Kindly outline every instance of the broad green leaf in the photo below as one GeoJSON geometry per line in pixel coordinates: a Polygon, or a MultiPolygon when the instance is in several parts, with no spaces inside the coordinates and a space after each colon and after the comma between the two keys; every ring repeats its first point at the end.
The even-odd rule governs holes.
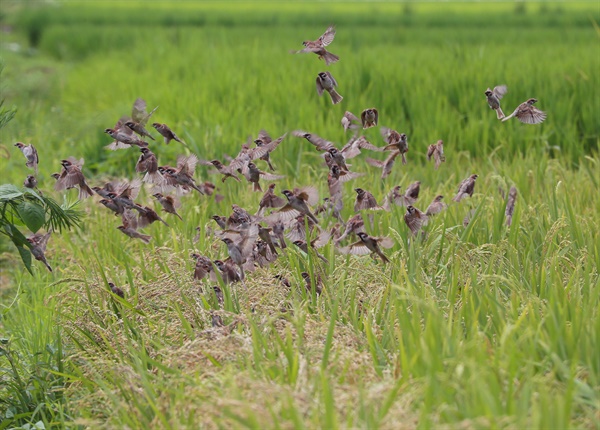
{"type": "Polygon", "coordinates": [[[14,199],[23,196],[23,192],[21,191],[15,186],[11,184],[2,184],[4,185],[0,185],[0,201],[6,201],[14,199]]]}
{"type": "Polygon", "coordinates": [[[17,207],[19,214],[21,218],[27,227],[35,234],[43,225],[45,221],[45,216],[44,209],[40,206],[36,204],[29,202],[22,202],[17,207]]]}
{"type": "Polygon", "coordinates": [[[22,247],[24,246],[17,245],[13,238],[13,244],[14,242],[25,266],[30,273],[33,274],[31,266],[32,262],[31,253],[29,249],[22,247]]]}

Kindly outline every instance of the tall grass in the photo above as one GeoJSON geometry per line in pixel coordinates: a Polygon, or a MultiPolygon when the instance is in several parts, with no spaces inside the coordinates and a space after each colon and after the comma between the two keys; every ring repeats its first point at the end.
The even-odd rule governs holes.
{"type": "MultiPolygon", "coordinates": [[[[20,112],[1,134],[2,145],[19,140],[35,143],[40,154],[40,187],[51,194],[52,174],[65,156],[85,157],[85,172],[93,186],[110,177],[132,177],[137,151],[108,152],[102,148],[111,140],[101,131],[128,112],[139,95],[158,108],[154,119],[168,123],[202,159],[234,155],[247,136],[265,128],[274,135],[302,128],[342,144],[347,138],[338,122],[345,111],[377,106],[381,124],[408,133],[410,149],[407,166],[397,165],[385,183],[361,155],[351,164],[368,175],[345,186],[343,218],[351,216],[355,185],[369,189],[380,201],[393,185],[421,181],[420,209],[441,193],[449,203],[459,182],[471,173],[480,174],[473,198],[455,205],[429,222],[426,237],[414,240],[403,223],[403,208],[376,214],[370,233],[394,238],[389,267],[367,257],[341,256],[331,244],[320,250],[331,262],[328,266],[291,248],[271,267],[249,274],[246,287],[221,285],[225,301],[221,307],[211,285],[193,281],[191,251],[224,258],[224,246],[207,234],[194,244],[195,227],[214,228],[210,215],[228,213],[232,203],[253,209],[261,198],[244,183],[220,182],[201,166],[196,177],[217,181],[224,201],[194,196],[184,197],[183,223],[169,217],[172,228],[151,225],[152,243],[146,246],[117,232],[118,220],[94,202],[84,202],[88,222],[71,236],[53,236],[47,254],[56,273],[37,271],[34,279],[2,260],[11,288],[3,296],[2,389],[4,427],[40,422],[64,427],[208,428],[456,428],[592,427],[597,417],[600,368],[598,333],[600,242],[598,79],[597,35],[585,8],[570,11],[516,14],[512,5],[498,16],[444,15],[444,11],[394,5],[329,6],[331,12],[310,22],[313,13],[294,3],[263,15],[267,6],[239,10],[183,3],[159,16],[160,3],[144,11],[127,7],[112,16],[101,4],[67,5],[48,11],[34,58],[7,53],[7,98],[20,112]],[[313,77],[326,67],[313,56],[288,55],[306,38],[317,37],[331,21],[339,28],[331,50],[343,59],[330,68],[345,99],[338,107],[316,96],[313,77]],[[506,112],[531,96],[549,116],[541,126],[498,122],[486,104],[483,90],[504,82],[510,90],[502,102],[506,112]],[[498,191],[513,185],[519,192],[511,228],[504,225],[505,202],[498,191]],[[443,138],[447,160],[437,172],[425,158],[426,147],[443,138]],[[320,296],[303,288],[302,271],[322,275],[325,289],[320,296]],[[211,328],[211,315],[219,314],[228,328],[211,328]],[[125,300],[110,292],[108,281],[122,286],[125,300]],[[291,290],[272,278],[276,273],[289,278],[291,290]],[[476,209],[467,228],[462,221],[470,209],[476,209]],[[514,18],[504,29],[501,16],[514,18]]],[[[326,195],[326,174],[317,153],[305,142],[290,135],[272,156],[276,168],[287,176],[277,188],[314,184],[326,195]]],[[[1,160],[9,182],[20,183],[26,173],[21,156],[1,160]]],[[[152,144],[162,164],[172,164],[184,147],[152,144]]],[[[373,143],[382,144],[377,128],[364,132],[373,143]]],[[[22,26],[33,10],[13,19],[22,26]]],[[[151,201],[145,190],[139,200],[151,201]]]]}

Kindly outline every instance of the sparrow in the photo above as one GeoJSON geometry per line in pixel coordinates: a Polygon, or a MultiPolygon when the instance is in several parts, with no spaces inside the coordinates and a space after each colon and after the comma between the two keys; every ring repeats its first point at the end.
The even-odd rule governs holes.
{"type": "Polygon", "coordinates": [[[120,231],[131,238],[136,238],[141,240],[145,243],[148,244],[152,238],[151,236],[142,234],[137,231],[138,225],[136,217],[134,213],[129,209],[125,209],[122,215],[122,225],[117,227],[120,231]]]}
{"type": "Polygon", "coordinates": [[[342,223],[344,222],[340,212],[343,207],[343,201],[340,196],[333,199],[325,197],[323,200],[323,204],[316,208],[315,215],[317,215],[321,213],[325,213],[329,216],[333,215],[336,218],[342,223]]]}
{"type": "Polygon", "coordinates": [[[463,220],[463,226],[466,228],[469,224],[470,223],[473,216],[476,212],[476,209],[470,209],[472,210],[468,211],[463,220]]]}
{"type": "Polygon", "coordinates": [[[81,200],[93,195],[93,191],[87,184],[81,169],[84,163],[84,159],[77,160],[73,157],[69,157],[68,159],[61,161],[63,168],[58,179],[55,184],[55,190],[60,191],[60,190],[69,189],[78,186],[79,188],[79,199],[81,200]]]}
{"type": "Polygon", "coordinates": [[[427,158],[429,161],[433,157],[435,164],[435,169],[437,170],[441,164],[441,163],[446,161],[443,148],[443,141],[438,139],[437,143],[429,145],[427,153],[427,158]]]}
{"type": "Polygon", "coordinates": [[[331,100],[333,104],[337,104],[341,102],[343,98],[334,88],[338,86],[337,82],[330,72],[319,72],[316,79],[316,87],[318,95],[321,96],[325,90],[329,93],[331,100]]]}
{"type": "Polygon", "coordinates": [[[263,129],[259,131],[258,137],[254,141],[254,142],[258,148],[268,145],[271,149],[264,155],[259,158],[261,160],[266,161],[271,171],[275,171],[270,161],[270,154],[283,140],[287,136],[287,132],[274,141],[273,141],[269,134],[263,129]],[[274,145],[269,145],[269,144],[274,142],[274,145]]]}
{"type": "Polygon", "coordinates": [[[230,162],[229,167],[230,171],[234,171],[240,169],[242,169],[250,162],[263,157],[273,151],[281,142],[285,136],[285,135],[278,139],[267,144],[262,144],[252,148],[250,146],[252,142],[252,137],[249,137],[246,143],[242,144],[240,151],[236,157],[230,162]]]}
{"type": "Polygon", "coordinates": [[[143,209],[139,212],[138,219],[138,228],[143,228],[157,221],[161,221],[165,226],[170,227],[153,209],[147,206],[143,207],[138,204],[135,205],[143,209]]]}
{"type": "Polygon", "coordinates": [[[36,188],[38,183],[37,179],[32,175],[28,175],[24,182],[24,187],[32,189],[36,188]]]}
{"type": "Polygon", "coordinates": [[[158,170],[158,163],[156,155],[146,147],[141,147],[140,150],[141,154],[136,164],[135,168],[136,172],[141,173],[146,173],[142,181],[145,182],[158,185],[164,184],[165,182],[164,178],[158,170]]]}
{"type": "Polygon", "coordinates": [[[346,226],[344,233],[335,240],[336,244],[342,241],[347,237],[351,235],[354,235],[360,232],[366,232],[364,225],[364,221],[361,214],[356,214],[347,221],[346,226]]]}
{"type": "Polygon", "coordinates": [[[180,155],[177,160],[177,167],[174,169],[166,169],[167,176],[168,176],[175,180],[177,184],[186,188],[191,187],[201,194],[205,194],[195,183],[193,177],[196,166],[199,160],[195,154],[191,154],[187,156],[180,155]]]}
{"type": "Polygon", "coordinates": [[[251,253],[258,235],[258,227],[254,225],[250,227],[236,232],[236,241],[233,240],[231,235],[227,234],[221,239],[227,246],[229,256],[234,263],[240,268],[241,280],[245,278],[244,270],[243,266],[246,260],[251,253]]]}
{"type": "Polygon", "coordinates": [[[217,215],[210,216],[212,217],[210,218],[213,219],[222,230],[226,230],[228,226],[227,224],[227,220],[228,221],[226,217],[217,215]]]}
{"type": "Polygon", "coordinates": [[[142,183],[140,179],[135,179],[132,181],[123,181],[115,186],[113,191],[106,193],[107,197],[114,203],[124,210],[125,209],[133,209],[141,213],[145,212],[143,208],[135,203],[134,199],[138,196],[142,183]]]}
{"type": "Polygon", "coordinates": [[[229,167],[224,165],[223,163],[216,159],[209,161],[200,161],[201,164],[214,166],[217,170],[223,176],[221,179],[224,184],[226,179],[230,177],[234,179],[240,183],[240,180],[238,176],[233,173],[229,167]]]}
{"type": "Polygon", "coordinates": [[[253,184],[253,191],[263,191],[259,183],[259,179],[268,180],[280,180],[286,177],[282,175],[276,175],[259,170],[253,162],[249,162],[241,171],[245,177],[247,181],[253,184]]]}
{"type": "Polygon", "coordinates": [[[500,106],[500,101],[507,92],[507,85],[500,85],[494,87],[492,91],[489,87],[485,92],[486,98],[490,108],[496,111],[498,119],[503,119],[505,116],[500,106]]]}
{"type": "Polygon", "coordinates": [[[306,215],[318,225],[318,220],[312,213],[309,208],[307,203],[315,204],[318,200],[318,193],[315,188],[310,187],[299,191],[297,194],[289,190],[283,190],[282,192],[289,202],[279,210],[276,214],[280,219],[284,219],[286,220],[295,218],[302,214],[306,215]]]}
{"type": "Polygon", "coordinates": [[[328,151],[332,148],[336,148],[332,142],[326,140],[315,134],[299,130],[292,131],[293,136],[304,138],[310,143],[315,146],[317,150],[322,151],[328,151]]]}
{"type": "Polygon", "coordinates": [[[512,222],[512,218],[514,210],[516,200],[517,196],[517,191],[516,187],[512,186],[509,191],[506,207],[505,211],[506,221],[506,226],[510,226],[512,222]]]}
{"type": "Polygon", "coordinates": [[[416,202],[419,196],[421,182],[419,181],[415,181],[408,186],[405,192],[405,200],[410,204],[416,202]]]}
{"type": "Polygon", "coordinates": [[[290,221],[287,227],[289,231],[286,235],[286,238],[293,242],[297,240],[306,240],[307,228],[309,231],[309,233],[313,231],[317,225],[310,218],[306,218],[305,215],[299,215],[299,216],[290,221]]]}
{"type": "Polygon", "coordinates": [[[285,249],[287,246],[285,240],[284,232],[285,230],[285,226],[282,220],[276,220],[270,224],[274,237],[277,239],[278,245],[281,249],[285,249]]]}
{"type": "Polygon", "coordinates": [[[162,124],[156,122],[152,124],[153,129],[154,127],[158,133],[162,135],[164,139],[164,143],[168,145],[172,140],[179,142],[185,145],[185,143],[171,130],[167,124],[162,124]]]}
{"type": "Polygon", "coordinates": [[[422,212],[418,209],[411,205],[408,205],[406,213],[404,215],[404,220],[406,224],[409,228],[412,234],[416,236],[423,226],[427,223],[428,219],[427,215],[422,212]]]}
{"type": "Polygon", "coordinates": [[[101,199],[99,202],[109,209],[115,213],[115,215],[119,215],[123,213],[125,209],[125,208],[115,203],[110,199],[101,199]]]}
{"type": "Polygon", "coordinates": [[[456,195],[452,200],[456,202],[460,202],[463,198],[472,196],[474,191],[475,182],[478,177],[478,174],[474,174],[469,177],[463,180],[458,187],[458,191],[456,195]]]}
{"type": "Polygon", "coordinates": [[[333,147],[328,150],[328,152],[330,155],[332,160],[337,164],[342,171],[344,171],[348,172],[349,170],[346,164],[344,155],[334,147],[333,147]]]}
{"type": "Polygon", "coordinates": [[[374,253],[380,257],[384,263],[390,263],[389,259],[384,255],[380,248],[380,247],[387,248],[391,248],[394,244],[392,239],[387,237],[374,237],[370,236],[366,233],[361,231],[357,233],[360,240],[346,247],[339,248],[339,252],[343,254],[362,255],[366,255],[370,253],[374,253]]]}
{"type": "Polygon", "coordinates": [[[382,169],[381,179],[388,177],[391,172],[397,156],[401,154],[399,151],[393,151],[385,160],[381,161],[382,160],[377,160],[370,158],[366,158],[366,162],[371,165],[382,169]]]}
{"type": "Polygon", "coordinates": [[[383,149],[372,144],[363,136],[357,137],[353,136],[348,142],[340,151],[346,160],[349,159],[354,158],[360,154],[362,149],[366,149],[374,151],[381,152],[383,149]]]}
{"type": "Polygon", "coordinates": [[[376,108],[371,108],[369,109],[365,109],[361,114],[361,121],[362,123],[363,129],[367,129],[378,125],[378,112],[376,108]]]}
{"type": "MultiPolygon", "coordinates": [[[[317,239],[311,242],[310,243],[310,248],[314,250],[316,256],[324,262],[324,263],[329,264],[329,262],[324,256],[319,253],[316,249],[317,248],[324,245],[316,246],[317,241],[318,237],[317,239]]],[[[309,254],[309,244],[305,241],[301,240],[297,240],[292,243],[304,252],[304,253],[309,254]]]]}
{"type": "Polygon", "coordinates": [[[437,195],[431,203],[427,208],[425,213],[428,217],[434,215],[435,215],[441,212],[447,208],[447,204],[446,204],[441,200],[445,197],[442,195],[437,195]]]}
{"type": "Polygon", "coordinates": [[[279,255],[276,249],[271,236],[272,228],[269,227],[267,228],[259,225],[258,234],[258,235],[263,242],[269,247],[271,253],[275,255],[279,255]]]}
{"type": "Polygon", "coordinates": [[[308,40],[302,43],[305,47],[304,49],[297,51],[291,51],[291,53],[308,53],[312,52],[318,55],[319,59],[324,59],[327,65],[329,65],[338,61],[339,61],[339,57],[330,52],[329,52],[324,48],[331,44],[334,39],[336,30],[332,24],[327,29],[316,41],[312,41],[308,40]]]}
{"type": "Polygon", "coordinates": [[[38,169],[38,165],[39,161],[38,154],[36,148],[32,144],[26,145],[22,142],[18,142],[13,145],[18,147],[26,158],[26,166],[33,169],[37,175],[38,169]]]}
{"type": "MultiPolygon", "coordinates": [[[[303,279],[305,282],[305,286],[306,290],[310,293],[312,292],[312,282],[309,273],[305,272],[302,272],[301,275],[303,279]]],[[[322,294],[323,286],[323,284],[322,279],[320,275],[317,275],[315,281],[316,279],[315,286],[315,291],[316,295],[318,295],[322,294]]]]}
{"type": "Polygon", "coordinates": [[[183,221],[182,217],[177,213],[176,209],[182,205],[179,200],[172,196],[165,196],[160,193],[156,193],[152,195],[154,196],[161,205],[164,211],[168,213],[176,215],[179,219],[183,221]]]}
{"type": "Polygon", "coordinates": [[[274,189],[276,186],[275,182],[269,185],[267,190],[262,197],[260,202],[258,211],[256,215],[261,217],[264,212],[265,208],[280,208],[286,204],[286,200],[278,196],[274,193],[274,189]]]}
{"type": "Polygon", "coordinates": [[[343,116],[341,122],[345,132],[349,129],[353,129],[354,130],[359,128],[359,124],[361,123],[360,119],[353,114],[352,112],[346,111],[343,116]]]}
{"type": "Polygon", "coordinates": [[[387,144],[383,149],[385,151],[399,151],[402,156],[402,163],[407,165],[407,161],[405,155],[408,151],[407,135],[403,133],[401,134],[394,130],[382,126],[381,130],[381,134],[387,144]]]}
{"type": "Polygon", "coordinates": [[[132,120],[126,121],[125,125],[133,131],[142,137],[148,137],[153,140],[155,140],[149,133],[145,128],[149,118],[158,108],[158,106],[153,109],[149,114],[146,109],[147,105],[145,100],[141,98],[137,98],[134,103],[132,110],[132,120]]]}
{"type": "Polygon", "coordinates": [[[47,268],[51,272],[53,271],[51,267],[48,263],[45,256],[46,247],[50,237],[52,231],[49,231],[45,234],[37,233],[28,237],[27,240],[31,245],[30,250],[35,259],[42,262],[47,268]]]}
{"type": "Polygon", "coordinates": [[[242,279],[239,273],[237,272],[235,263],[230,259],[224,261],[220,260],[214,260],[213,263],[217,268],[220,274],[224,284],[230,284],[242,281],[242,279]]]}
{"type": "Polygon", "coordinates": [[[125,298],[123,290],[115,285],[114,283],[110,282],[109,281],[108,285],[112,293],[124,299],[125,298]]]}
{"type": "Polygon", "coordinates": [[[104,148],[114,150],[129,148],[130,146],[147,147],[148,143],[139,138],[134,134],[133,130],[124,124],[128,121],[128,117],[122,117],[116,124],[114,129],[108,128],[103,131],[115,140],[104,148]]]}
{"type": "Polygon", "coordinates": [[[201,280],[210,275],[213,269],[211,260],[208,258],[203,256],[196,253],[192,253],[191,256],[196,262],[194,270],[193,278],[197,280],[201,280]]]}
{"type": "Polygon", "coordinates": [[[383,208],[377,204],[375,197],[371,193],[360,188],[356,188],[355,191],[357,194],[354,206],[354,211],[357,212],[368,209],[379,210],[383,208]]]}
{"type": "Polygon", "coordinates": [[[546,113],[533,106],[538,100],[534,98],[529,98],[526,102],[522,103],[517,107],[513,113],[507,116],[502,119],[503,122],[515,117],[523,123],[532,124],[538,124],[542,122],[546,119],[546,113]]]}
{"type": "Polygon", "coordinates": [[[284,286],[288,288],[291,288],[291,284],[290,284],[289,280],[282,275],[278,274],[279,275],[275,275],[273,278],[277,280],[284,286]]]}

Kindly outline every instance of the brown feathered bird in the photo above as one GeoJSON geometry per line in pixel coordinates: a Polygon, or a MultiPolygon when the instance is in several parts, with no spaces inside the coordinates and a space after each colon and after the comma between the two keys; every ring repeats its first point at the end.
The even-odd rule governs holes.
{"type": "Polygon", "coordinates": [[[500,106],[500,101],[507,92],[507,86],[505,85],[494,86],[493,90],[489,88],[486,89],[485,93],[488,104],[490,108],[496,111],[498,119],[503,119],[505,116],[500,106]]]}
{"type": "Polygon", "coordinates": [[[141,98],[136,99],[132,108],[132,119],[125,122],[125,126],[126,126],[136,133],[142,137],[148,137],[153,140],[155,140],[145,128],[146,125],[149,119],[152,115],[158,108],[158,106],[154,108],[151,112],[147,113],[147,105],[145,100],[141,98]]]}
{"type": "Polygon", "coordinates": [[[374,237],[370,236],[366,233],[361,231],[357,233],[360,240],[346,247],[339,248],[339,252],[343,254],[360,255],[366,255],[372,253],[378,255],[384,263],[390,263],[389,259],[384,255],[380,248],[380,247],[387,248],[391,248],[394,244],[392,239],[387,237],[374,237]]]}
{"type": "Polygon", "coordinates": [[[520,104],[510,115],[503,118],[502,121],[506,121],[514,117],[523,123],[530,124],[538,124],[542,122],[546,119],[546,113],[533,106],[538,100],[534,98],[530,98],[525,102],[520,104]]]}
{"type": "Polygon", "coordinates": [[[185,143],[171,130],[167,124],[163,124],[155,122],[152,125],[153,128],[162,135],[164,139],[164,143],[168,145],[172,140],[174,140],[185,145],[185,143]]]}
{"type": "Polygon", "coordinates": [[[441,212],[448,207],[447,206],[442,200],[445,197],[442,195],[437,195],[431,203],[427,208],[426,211],[426,215],[429,216],[435,215],[441,212]]]}
{"type": "Polygon", "coordinates": [[[361,120],[363,128],[364,129],[370,128],[378,125],[378,110],[375,108],[368,108],[370,109],[365,109],[361,114],[361,120]]]}
{"type": "Polygon", "coordinates": [[[427,223],[428,219],[427,215],[418,209],[411,205],[409,205],[406,212],[404,216],[404,220],[406,224],[409,228],[412,234],[416,236],[423,226],[427,223]]]}
{"type": "Polygon", "coordinates": [[[516,187],[512,186],[509,191],[506,207],[505,211],[506,221],[506,225],[509,226],[512,224],[512,217],[514,212],[515,204],[517,196],[517,191],[516,187]]]}
{"type": "Polygon", "coordinates": [[[316,80],[316,87],[318,95],[321,96],[325,90],[329,93],[331,100],[333,104],[337,104],[341,102],[343,98],[335,89],[338,85],[337,81],[334,78],[329,71],[318,73],[316,80]]]}
{"type": "Polygon", "coordinates": [[[364,210],[370,209],[375,210],[379,210],[383,208],[378,204],[373,194],[360,188],[356,188],[355,191],[357,194],[354,206],[354,211],[357,212],[364,210]]]}
{"type": "Polygon", "coordinates": [[[61,161],[63,168],[58,179],[57,180],[54,187],[57,191],[74,188],[76,185],[79,189],[79,199],[81,200],[93,195],[93,191],[87,184],[81,169],[84,163],[83,158],[77,161],[74,157],[70,157],[67,159],[61,161]]]}
{"type": "Polygon", "coordinates": [[[330,52],[328,52],[325,48],[333,42],[335,35],[336,31],[333,25],[330,25],[327,29],[316,41],[307,40],[302,43],[305,47],[304,49],[296,51],[291,51],[291,53],[314,53],[318,55],[319,59],[324,59],[327,65],[329,65],[338,61],[339,61],[339,57],[330,52]]]}
{"type": "Polygon", "coordinates": [[[39,159],[38,154],[36,148],[32,144],[26,145],[22,142],[18,142],[13,145],[21,150],[26,159],[26,166],[33,169],[37,175],[39,159]]]}
{"type": "Polygon", "coordinates": [[[397,156],[402,154],[398,151],[393,151],[385,160],[381,161],[382,160],[377,160],[370,158],[366,158],[366,162],[371,165],[382,169],[381,179],[387,178],[391,172],[397,156]]]}
{"type": "Polygon", "coordinates": [[[468,197],[472,197],[474,190],[475,182],[478,177],[478,174],[474,174],[469,177],[463,180],[459,185],[458,190],[456,196],[452,199],[456,202],[460,202],[463,198],[468,197]]]}
{"type": "Polygon", "coordinates": [[[402,157],[402,163],[406,165],[407,161],[405,155],[408,151],[408,146],[407,137],[405,133],[399,133],[396,131],[382,126],[381,130],[381,134],[387,144],[383,149],[387,151],[399,151],[402,157]]]}
{"type": "Polygon", "coordinates": [[[441,164],[441,163],[446,161],[443,148],[443,140],[439,140],[434,144],[429,145],[427,153],[427,159],[430,160],[433,158],[435,163],[435,169],[437,170],[441,164]]]}
{"type": "Polygon", "coordinates": [[[27,240],[31,246],[30,251],[36,260],[41,261],[47,268],[51,272],[53,271],[51,267],[48,263],[45,256],[46,247],[50,237],[52,231],[50,231],[45,234],[37,233],[33,235],[28,237],[27,240]]]}

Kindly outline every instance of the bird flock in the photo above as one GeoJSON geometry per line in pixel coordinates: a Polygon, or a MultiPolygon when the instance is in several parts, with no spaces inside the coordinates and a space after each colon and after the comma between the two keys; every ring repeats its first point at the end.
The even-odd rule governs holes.
{"type": "MultiPolygon", "coordinates": [[[[330,263],[318,250],[332,241],[339,254],[369,255],[385,264],[391,262],[382,250],[390,248],[395,244],[391,238],[373,235],[374,218],[379,211],[390,211],[394,205],[405,207],[404,221],[413,238],[424,234],[423,229],[429,219],[447,208],[443,195],[437,195],[423,212],[415,206],[419,197],[420,181],[413,182],[403,191],[399,184],[393,187],[380,204],[372,193],[360,187],[355,188],[354,215],[345,221],[341,215],[343,204],[343,183],[358,179],[366,173],[354,171],[349,161],[366,151],[390,153],[383,161],[366,157],[366,163],[381,170],[382,181],[389,176],[398,157],[406,165],[409,148],[407,135],[386,127],[379,127],[385,145],[378,146],[370,142],[359,131],[379,126],[379,111],[375,108],[364,109],[359,118],[347,110],[340,122],[345,132],[352,131],[352,136],[343,147],[313,133],[300,130],[291,131],[292,136],[305,140],[322,153],[324,165],[328,169],[327,186],[329,195],[320,201],[317,188],[312,185],[282,190],[280,196],[275,190],[277,181],[285,177],[276,173],[270,157],[287,136],[288,132],[273,140],[265,129],[243,144],[237,156],[205,160],[192,153],[177,156],[175,166],[159,165],[157,155],[149,148],[158,144],[146,127],[158,107],[148,111],[146,101],[139,97],[133,104],[131,116],[122,116],[114,127],[104,131],[114,140],[105,147],[110,150],[136,149],[140,152],[134,170],[140,175],[132,180],[114,181],[90,188],[82,171],[84,160],[71,156],[61,161],[62,170],[52,175],[56,180],[55,191],[77,188],[79,200],[98,195],[100,203],[120,218],[121,222],[116,228],[130,238],[150,243],[153,237],[140,231],[156,221],[171,227],[151,206],[135,202],[144,184],[163,212],[179,222],[185,221],[178,212],[182,198],[195,193],[205,196],[213,196],[218,203],[223,199],[214,183],[196,180],[196,170],[199,165],[212,167],[208,174],[220,175],[222,183],[230,179],[241,183],[243,179],[250,183],[254,192],[262,192],[258,208],[246,209],[233,203],[230,215],[212,215],[217,227],[203,232],[223,242],[223,257],[217,259],[195,252],[190,256],[195,262],[193,277],[198,280],[208,279],[213,283],[221,279],[224,284],[243,283],[247,274],[259,267],[269,267],[292,244],[304,254],[310,254],[324,264],[330,263]],[[264,180],[271,182],[263,193],[264,180]]],[[[514,117],[525,124],[538,124],[545,120],[546,114],[534,106],[537,100],[532,98],[521,104],[508,116],[504,115],[499,102],[508,93],[505,84],[484,91],[488,104],[502,122],[514,117]]],[[[334,41],[336,30],[332,24],[316,41],[303,41],[304,49],[290,53],[314,53],[329,66],[340,58],[325,49],[334,41]]],[[[337,81],[328,70],[317,74],[316,87],[319,97],[327,90],[333,104],[340,103],[344,98],[336,91],[337,81]]],[[[32,255],[52,271],[44,255],[51,231],[44,234],[39,233],[29,237],[32,255]]],[[[478,174],[471,174],[459,184],[453,201],[458,203],[473,195],[478,174]]],[[[427,158],[434,161],[434,169],[439,169],[446,160],[443,141],[439,140],[427,147],[427,158]]],[[[26,165],[37,173],[38,155],[34,146],[18,142],[14,145],[21,150],[26,159],[26,165]]],[[[155,122],[151,125],[167,144],[176,141],[187,149],[187,145],[165,124],[155,122]]],[[[313,281],[307,271],[301,274],[307,289],[320,294],[324,286],[318,270],[313,281]]],[[[510,225],[517,195],[516,187],[510,187],[506,207],[506,224],[510,225]]],[[[37,188],[36,175],[27,175],[24,187],[37,188]]],[[[123,291],[112,283],[108,286],[114,294],[124,297],[123,291]]],[[[289,287],[289,281],[279,274],[273,278],[289,287]]],[[[218,286],[212,286],[221,302],[223,293],[218,286]]],[[[465,216],[464,225],[468,224],[472,211],[465,216]]],[[[192,241],[198,242],[201,228],[197,227],[198,234],[192,241]]]]}

